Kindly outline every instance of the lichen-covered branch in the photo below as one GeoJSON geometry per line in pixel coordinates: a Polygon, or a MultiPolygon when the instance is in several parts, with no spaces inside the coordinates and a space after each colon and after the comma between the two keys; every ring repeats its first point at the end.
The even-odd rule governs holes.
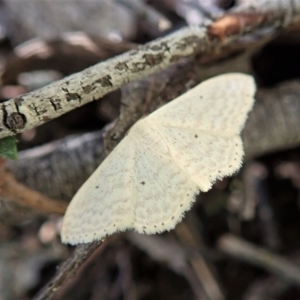
{"type": "Polygon", "coordinates": [[[206,38],[203,28],[186,28],[159,40],[150,43],[136,50],[132,50],[116,57],[100,63],[81,72],[70,76],[38,90],[10,100],[0,105],[0,137],[15,134],[42,124],[67,112],[99,98],[112,91],[117,89],[131,81],[135,80],[143,76],[156,71],[181,58],[190,56],[196,53],[201,43],[201,47],[207,48],[206,38]]]}
{"type": "Polygon", "coordinates": [[[198,54],[203,54],[214,49],[219,49],[249,32],[262,28],[272,27],[274,33],[300,20],[300,0],[292,1],[261,1],[251,5],[251,9],[247,6],[241,7],[237,10],[227,14],[208,26],[196,26],[184,28],[165,37],[156,40],[138,48],[130,51],[89,68],[79,73],[70,76],[43,88],[8,101],[0,105],[0,138],[19,133],[42,124],[67,112],[99,98],[114,90],[119,88],[128,83],[160,70],[177,61],[198,54]]]}

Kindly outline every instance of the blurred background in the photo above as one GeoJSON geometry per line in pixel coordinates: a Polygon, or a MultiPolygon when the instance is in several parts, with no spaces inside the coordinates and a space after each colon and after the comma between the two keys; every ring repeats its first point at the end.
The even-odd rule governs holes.
{"type": "MultiPolygon", "coordinates": [[[[198,64],[193,80],[201,80],[225,72],[243,71],[252,73],[258,85],[257,103],[243,133],[245,144],[245,164],[237,174],[216,183],[211,191],[199,195],[192,209],[174,231],[157,235],[147,236],[129,232],[117,234],[110,237],[91,255],[77,272],[51,299],[91,300],[171,299],[246,300],[268,299],[289,300],[300,299],[300,153],[299,149],[300,91],[300,27],[297,23],[279,33],[275,25],[263,30],[253,30],[223,50],[208,52],[204,55],[181,62],[179,67],[166,73],[180,81],[178,70],[188,70],[193,65],[198,64]]],[[[174,32],[184,26],[193,24],[206,26],[234,11],[242,13],[257,5],[257,1],[211,0],[154,0],[76,1],[0,0],[0,101],[3,102],[46,85],[145,43],[174,32]]],[[[103,134],[119,116],[122,98],[129,92],[118,90],[43,125],[18,135],[19,160],[5,162],[16,178],[27,186],[59,201],[66,205],[79,187],[105,157],[103,134]]],[[[58,271],[57,267],[73,254],[74,248],[61,244],[59,234],[62,215],[38,210],[3,199],[0,203],[0,300],[32,300],[58,271]]],[[[188,74],[182,75],[187,88],[189,81],[188,74]]],[[[50,299],[43,295],[40,299],[50,299]]]]}

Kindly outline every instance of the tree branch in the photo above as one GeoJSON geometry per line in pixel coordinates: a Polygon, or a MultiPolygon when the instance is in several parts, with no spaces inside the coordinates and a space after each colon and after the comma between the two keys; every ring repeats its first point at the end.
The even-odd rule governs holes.
{"type": "Polygon", "coordinates": [[[184,28],[163,38],[158,39],[134,50],[130,51],[89,68],[79,73],[70,76],[38,90],[10,100],[0,105],[0,138],[19,133],[42,124],[67,112],[99,98],[119,88],[128,83],[167,67],[177,61],[198,54],[204,54],[220,48],[237,40],[242,36],[259,28],[268,28],[271,24],[274,31],[280,31],[284,28],[300,20],[300,0],[293,0],[293,5],[286,1],[272,1],[264,1],[256,6],[251,6],[251,11],[248,5],[230,13],[208,26],[204,27],[197,26],[184,28]]]}

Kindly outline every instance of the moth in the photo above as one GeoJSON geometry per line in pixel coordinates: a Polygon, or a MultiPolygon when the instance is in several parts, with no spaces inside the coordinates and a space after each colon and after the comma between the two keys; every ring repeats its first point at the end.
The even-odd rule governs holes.
{"type": "Polygon", "coordinates": [[[72,244],[86,243],[101,239],[116,232],[132,229],[140,233],[153,234],[173,229],[193,203],[199,191],[207,192],[216,180],[232,174],[240,168],[244,152],[240,134],[254,102],[255,84],[251,76],[238,73],[230,73],[214,77],[203,82],[139,121],[131,128],[129,132],[79,190],[70,203],[64,218],[61,233],[62,242],[72,244]]]}

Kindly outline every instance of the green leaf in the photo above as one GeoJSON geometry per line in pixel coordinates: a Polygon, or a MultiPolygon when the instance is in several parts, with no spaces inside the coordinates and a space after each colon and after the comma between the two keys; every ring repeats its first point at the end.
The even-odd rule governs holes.
{"type": "Polygon", "coordinates": [[[4,157],[9,159],[16,160],[18,155],[17,154],[17,148],[16,144],[17,140],[14,136],[11,136],[0,139],[0,156],[4,157]]]}

